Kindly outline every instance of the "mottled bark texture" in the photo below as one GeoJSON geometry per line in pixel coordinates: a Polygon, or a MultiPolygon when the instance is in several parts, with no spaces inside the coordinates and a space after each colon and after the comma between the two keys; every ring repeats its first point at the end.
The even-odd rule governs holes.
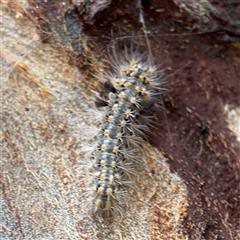
{"type": "Polygon", "coordinates": [[[240,46],[238,41],[240,36],[240,1],[185,1],[181,0],[167,1],[103,1],[17,0],[11,1],[1,0],[1,135],[0,190],[0,239],[188,239],[240,239],[240,149],[239,145],[240,65],[240,46]],[[88,197],[83,192],[88,176],[86,169],[89,163],[83,150],[88,144],[86,134],[93,125],[95,92],[99,91],[98,82],[103,81],[102,74],[109,66],[107,55],[113,47],[120,49],[124,46],[128,46],[129,42],[150,56],[152,60],[164,70],[166,91],[163,96],[163,108],[156,113],[157,126],[144,151],[144,165],[136,178],[136,187],[130,190],[131,194],[129,201],[120,218],[104,219],[89,214],[88,197]]]}

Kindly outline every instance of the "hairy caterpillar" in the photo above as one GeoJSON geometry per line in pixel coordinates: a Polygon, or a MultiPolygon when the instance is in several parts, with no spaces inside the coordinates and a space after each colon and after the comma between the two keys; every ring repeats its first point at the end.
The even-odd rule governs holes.
{"type": "Polygon", "coordinates": [[[162,73],[144,55],[131,48],[124,48],[123,58],[117,59],[116,52],[110,60],[114,71],[105,75],[105,81],[101,85],[103,92],[95,101],[97,107],[104,107],[104,113],[98,134],[95,136],[96,146],[89,155],[92,167],[91,171],[92,175],[91,190],[93,206],[94,211],[100,210],[109,212],[116,209],[121,212],[121,207],[126,201],[128,190],[132,183],[131,178],[134,169],[134,165],[143,163],[142,158],[142,152],[144,140],[151,127],[154,123],[152,114],[159,106],[162,89],[161,85],[162,73]]]}

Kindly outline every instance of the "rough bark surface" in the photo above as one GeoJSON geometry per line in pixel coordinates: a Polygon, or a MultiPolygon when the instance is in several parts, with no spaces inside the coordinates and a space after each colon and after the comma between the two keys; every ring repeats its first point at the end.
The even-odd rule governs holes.
{"type": "Polygon", "coordinates": [[[240,46],[238,42],[240,35],[240,4],[236,1],[180,1],[79,1],[1,0],[1,99],[1,151],[0,174],[0,239],[221,239],[240,239],[240,132],[239,127],[240,109],[240,46]],[[147,143],[144,157],[146,163],[136,180],[136,187],[132,189],[129,204],[119,217],[108,219],[92,216],[86,204],[87,198],[82,189],[86,183],[88,176],[86,169],[88,164],[83,148],[89,143],[85,133],[94,123],[94,91],[98,92],[98,82],[103,80],[101,73],[110,66],[106,56],[110,49],[130,43],[136,45],[150,56],[165,71],[167,92],[163,97],[164,109],[156,113],[159,124],[156,133],[151,138],[151,144],[147,143]]]}

